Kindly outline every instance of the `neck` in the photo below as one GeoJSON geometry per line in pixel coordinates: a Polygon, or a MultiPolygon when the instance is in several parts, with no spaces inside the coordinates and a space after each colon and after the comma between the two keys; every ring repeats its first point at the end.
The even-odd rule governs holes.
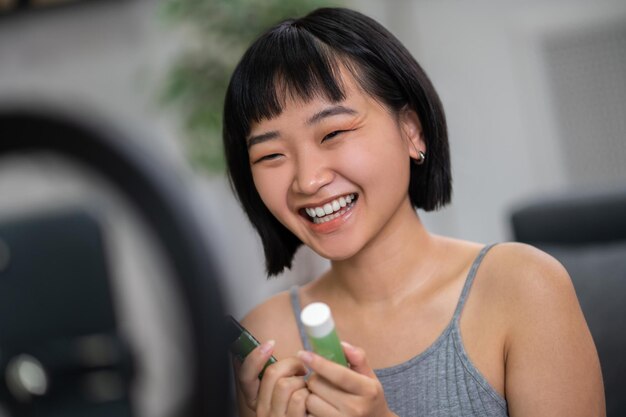
{"type": "Polygon", "coordinates": [[[391,307],[401,302],[408,296],[416,291],[435,274],[436,262],[428,262],[434,258],[437,247],[435,237],[428,232],[409,203],[408,208],[409,212],[392,220],[383,231],[356,255],[346,260],[332,262],[331,277],[342,297],[348,297],[360,305],[374,305],[379,304],[391,307]]]}

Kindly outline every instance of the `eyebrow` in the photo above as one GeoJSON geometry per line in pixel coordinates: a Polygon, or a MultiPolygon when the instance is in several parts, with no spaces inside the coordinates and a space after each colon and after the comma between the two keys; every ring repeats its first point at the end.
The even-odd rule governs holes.
{"type": "MultiPolygon", "coordinates": [[[[322,110],[316,113],[306,121],[307,126],[318,123],[323,119],[328,117],[345,114],[352,115],[357,114],[356,110],[341,105],[337,105],[322,110]]],[[[270,131],[259,135],[252,136],[247,139],[247,148],[250,149],[254,145],[278,138],[281,134],[277,131],[270,131]]]]}
{"type": "Polygon", "coordinates": [[[279,132],[277,131],[271,131],[258,135],[249,137],[247,140],[247,148],[250,149],[253,145],[257,144],[262,143],[269,140],[274,139],[280,136],[279,132]]]}
{"type": "Polygon", "coordinates": [[[338,106],[333,106],[322,110],[315,114],[307,120],[307,125],[311,125],[319,122],[323,119],[327,117],[344,114],[352,115],[357,114],[357,111],[353,109],[340,105],[336,105],[338,106]]]}

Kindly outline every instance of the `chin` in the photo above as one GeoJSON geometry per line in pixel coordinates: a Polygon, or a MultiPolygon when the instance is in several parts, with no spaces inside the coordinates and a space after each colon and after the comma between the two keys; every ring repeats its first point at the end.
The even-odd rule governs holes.
{"type": "Polygon", "coordinates": [[[358,252],[359,251],[353,248],[347,248],[343,247],[339,249],[340,248],[324,248],[314,247],[313,250],[320,256],[332,262],[344,261],[354,256],[358,252]]]}

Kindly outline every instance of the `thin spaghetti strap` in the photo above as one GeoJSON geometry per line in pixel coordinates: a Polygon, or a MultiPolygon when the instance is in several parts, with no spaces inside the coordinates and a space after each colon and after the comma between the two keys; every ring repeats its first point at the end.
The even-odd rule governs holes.
{"type": "Polygon", "coordinates": [[[479,253],[473,263],[468,274],[453,316],[453,321],[457,323],[460,316],[467,298],[478,269],[483,259],[486,254],[496,243],[484,246],[479,253]]]}
{"type": "Polygon", "coordinates": [[[302,324],[300,320],[301,306],[298,291],[299,286],[295,285],[289,289],[292,307],[298,328],[301,341],[305,350],[312,350],[308,337],[302,324]]]}

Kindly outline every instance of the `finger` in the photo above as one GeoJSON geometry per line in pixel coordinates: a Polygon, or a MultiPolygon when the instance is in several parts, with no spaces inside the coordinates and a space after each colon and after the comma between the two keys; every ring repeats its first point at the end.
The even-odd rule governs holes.
{"type": "Polygon", "coordinates": [[[306,388],[306,383],[303,377],[299,376],[290,376],[288,377],[280,378],[276,383],[272,394],[271,405],[270,405],[273,415],[282,415],[286,414],[289,403],[292,396],[295,392],[303,388],[306,388]]]}
{"type": "Polygon", "coordinates": [[[335,385],[317,373],[313,373],[308,379],[306,384],[310,392],[316,395],[334,407],[338,409],[340,408],[340,404],[349,396],[354,396],[350,393],[348,393],[341,387],[335,385]]]}
{"type": "Polygon", "coordinates": [[[358,373],[372,378],[377,378],[373,370],[369,365],[366,356],[365,351],[346,342],[341,342],[347,361],[348,360],[351,369],[358,373]]]}
{"type": "Polygon", "coordinates": [[[306,408],[307,412],[311,415],[329,417],[341,417],[341,414],[339,410],[314,393],[310,393],[306,400],[306,408]]]}
{"type": "Polygon", "coordinates": [[[278,361],[267,368],[265,372],[258,391],[257,406],[257,414],[260,406],[262,411],[271,411],[272,397],[277,381],[282,378],[294,376],[303,377],[306,373],[306,367],[298,358],[292,357],[278,361]]]}
{"type": "Polygon", "coordinates": [[[287,407],[286,416],[289,417],[303,417],[307,415],[306,404],[306,400],[310,393],[306,387],[300,389],[296,391],[292,394],[287,407]]]}
{"type": "Polygon", "coordinates": [[[239,386],[247,403],[253,410],[256,406],[260,383],[258,377],[268,359],[272,355],[275,343],[272,339],[255,348],[246,358],[237,371],[237,378],[239,386]]]}
{"type": "Polygon", "coordinates": [[[349,393],[360,393],[360,387],[363,383],[364,376],[346,367],[326,359],[312,352],[304,351],[299,351],[297,355],[307,367],[330,382],[333,385],[349,393]]]}

